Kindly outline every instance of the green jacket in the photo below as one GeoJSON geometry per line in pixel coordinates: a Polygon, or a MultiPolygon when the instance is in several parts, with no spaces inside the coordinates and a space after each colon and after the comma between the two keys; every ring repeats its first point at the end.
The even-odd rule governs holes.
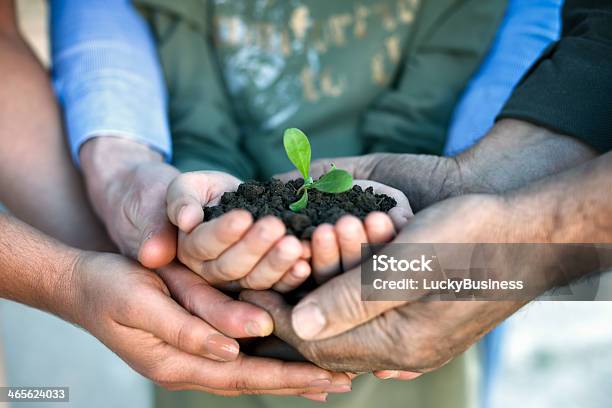
{"type": "MultiPolygon", "coordinates": [[[[265,179],[292,167],[283,150],[282,133],[286,127],[299,127],[307,133],[313,146],[313,158],[355,155],[378,151],[441,154],[453,108],[466,84],[486,53],[505,10],[506,0],[169,0],[134,0],[152,27],[169,92],[169,114],[173,140],[175,166],[184,171],[210,169],[225,171],[244,179],[265,179]]],[[[357,379],[353,393],[330,397],[334,407],[408,406],[423,407],[473,407],[477,400],[478,366],[474,347],[442,369],[409,383],[377,380],[369,376],[357,379]]],[[[286,398],[250,396],[233,399],[193,392],[171,393],[158,389],[156,396],[159,407],[210,407],[313,406],[312,402],[286,398]]]]}
{"type": "Polygon", "coordinates": [[[184,170],[212,169],[226,171],[244,179],[257,178],[264,179],[291,168],[283,150],[282,133],[286,127],[299,127],[307,133],[313,146],[313,158],[355,155],[376,151],[438,154],[442,152],[453,107],[470,77],[479,65],[490,44],[505,9],[506,0],[359,0],[326,1],[320,0],[208,0],[136,0],[152,26],[169,91],[169,109],[175,164],[184,170]]]}

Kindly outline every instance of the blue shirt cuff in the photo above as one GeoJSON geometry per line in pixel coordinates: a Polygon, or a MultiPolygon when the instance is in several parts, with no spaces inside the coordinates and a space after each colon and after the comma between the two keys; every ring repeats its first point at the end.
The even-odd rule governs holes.
{"type": "Polygon", "coordinates": [[[452,156],[464,151],[482,138],[493,125],[496,117],[516,85],[545,48],[559,36],[560,24],[560,11],[563,0],[510,0],[506,14],[489,54],[467,87],[455,109],[449,131],[444,154],[452,156]]]}
{"type": "Polygon", "coordinates": [[[51,3],[51,23],[53,74],[54,87],[63,106],[70,148],[74,160],[77,164],[80,147],[90,138],[102,136],[115,136],[128,138],[146,145],[162,154],[167,161],[171,159],[171,141],[166,109],[166,91],[153,40],[147,26],[128,0],[55,0],[51,3]]]}

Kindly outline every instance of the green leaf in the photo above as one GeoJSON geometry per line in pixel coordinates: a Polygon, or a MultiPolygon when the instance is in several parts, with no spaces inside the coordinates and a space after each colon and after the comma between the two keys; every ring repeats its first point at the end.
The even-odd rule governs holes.
{"type": "Polygon", "coordinates": [[[283,140],[284,145],[287,155],[290,160],[301,174],[305,180],[309,177],[309,173],[311,157],[311,149],[309,141],[306,135],[300,130],[296,128],[285,129],[283,140]]]}
{"type": "Polygon", "coordinates": [[[325,174],[311,185],[311,188],[315,188],[320,191],[328,193],[340,193],[349,190],[353,184],[353,179],[351,174],[344,170],[333,167],[329,172],[325,174]]]}
{"type": "Polygon", "coordinates": [[[303,209],[307,206],[308,198],[308,193],[305,189],[300,199],[290,205],[289,207],[292,211],[297,212],[303,209]]]}

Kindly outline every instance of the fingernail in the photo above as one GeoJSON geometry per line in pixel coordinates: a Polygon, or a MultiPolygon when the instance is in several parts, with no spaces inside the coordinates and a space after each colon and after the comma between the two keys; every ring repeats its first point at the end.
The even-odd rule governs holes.
{"type": "Polygon", "coordinates": [[[413,372],[407,372],[403,371],[405,372],[398,372],[398,378],[401,380],[412,380],[417,378],[421,376],[422,374],[423,373],[413,372]]]}
{"type": "Polygon", "coordinates": [[[331,385],[331,380],[327,379],[317,379],[319,380],[315,380],[310,383],[309,386],[313,388],[325,388],[331,385]]]}
{"type": "Polygon", "coordinates": [[[309,272],[308,268],[304,267],[295,267],[291,270],[291,274],[295,277],[299,279],[301,279],[305,277],[309,274],[309,272]]]}
{"type": "Polygon", "coordinates": [[[326,324],[326,319],[321,310],[315,303],[308,303],[299,307],[298,307],[293,311],[292,320],[293,327],[299,337],[307,340],[313,338],[322,331],[326,324]]]}
{"type": "Polygon", "coordinates": [[[206,351],[216,356],[225,361],[231,361],[235,360],[239,352],[239,347],[236,341],[232,339],[226,337],[219,334],[212,334],[207,337],[206,342],[206,351]]]}
{"type": "Polygon", "coordinates": [[[328,387],[325,388],[325,391],[329,393],[346,393],[351,391],[352,389],[351,385],[345,384],[341,384],[343,385],[332,385],[328,387]]]}
{"type": "Polygon", "coordinates": [[[309,400],[315,401],[318,402],[326,402],[328,394],[326,393],[320,393],[314,394],[316,393],[308,394],[310,393],[306,393],[301,395],[303,397],[309,400]]]}
{"type": "Polygon", "coordinates": [[[389,379],[398,378],[400,373],[398,372],[400,371],[392,370],[388,370],[390,371],[385,371],[386,374],[380,377],[382,379],[389,379]]]}
{"type": "Polygon", "coordinates": [[[250,321],[245,324],[245,331],[249,336],[256,337],[264,337],[270,334],[270,331],[264,331],[261,327],[258,322],[254,321],[250,321]]]}

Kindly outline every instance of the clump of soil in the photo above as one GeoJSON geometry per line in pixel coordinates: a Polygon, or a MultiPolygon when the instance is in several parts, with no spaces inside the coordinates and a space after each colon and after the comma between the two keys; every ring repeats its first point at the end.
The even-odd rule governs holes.
{"type": "Polygon", "coordinates": [[[292,180],[285,184],[278,180],[274,179],[266,182],[249,181],[240,185],[236,192],[226,192],[222,197],[219,205],[204,208],[205,222],[232,210],[240,208],[248,210],[256,219],[269,215],[278,216],[287,226],[287,233],[302,239],[309,239],[316,226],[325,223],[333,224],[341,217],[346,214],[351,214],[363,220],[370,212],[375,211],[387,212],[398,204],[393,198],[383,194],[375,194],[370,186],[364,190],[359,186],[355,185],[347,192],[335,194],[321,192],[315,189],[308,189],[309,198],[307,207],[299,212],[295,213],[289,209],[289,205],[299,198],[297,191],[304,184],[302,179],[292,180]]]}

